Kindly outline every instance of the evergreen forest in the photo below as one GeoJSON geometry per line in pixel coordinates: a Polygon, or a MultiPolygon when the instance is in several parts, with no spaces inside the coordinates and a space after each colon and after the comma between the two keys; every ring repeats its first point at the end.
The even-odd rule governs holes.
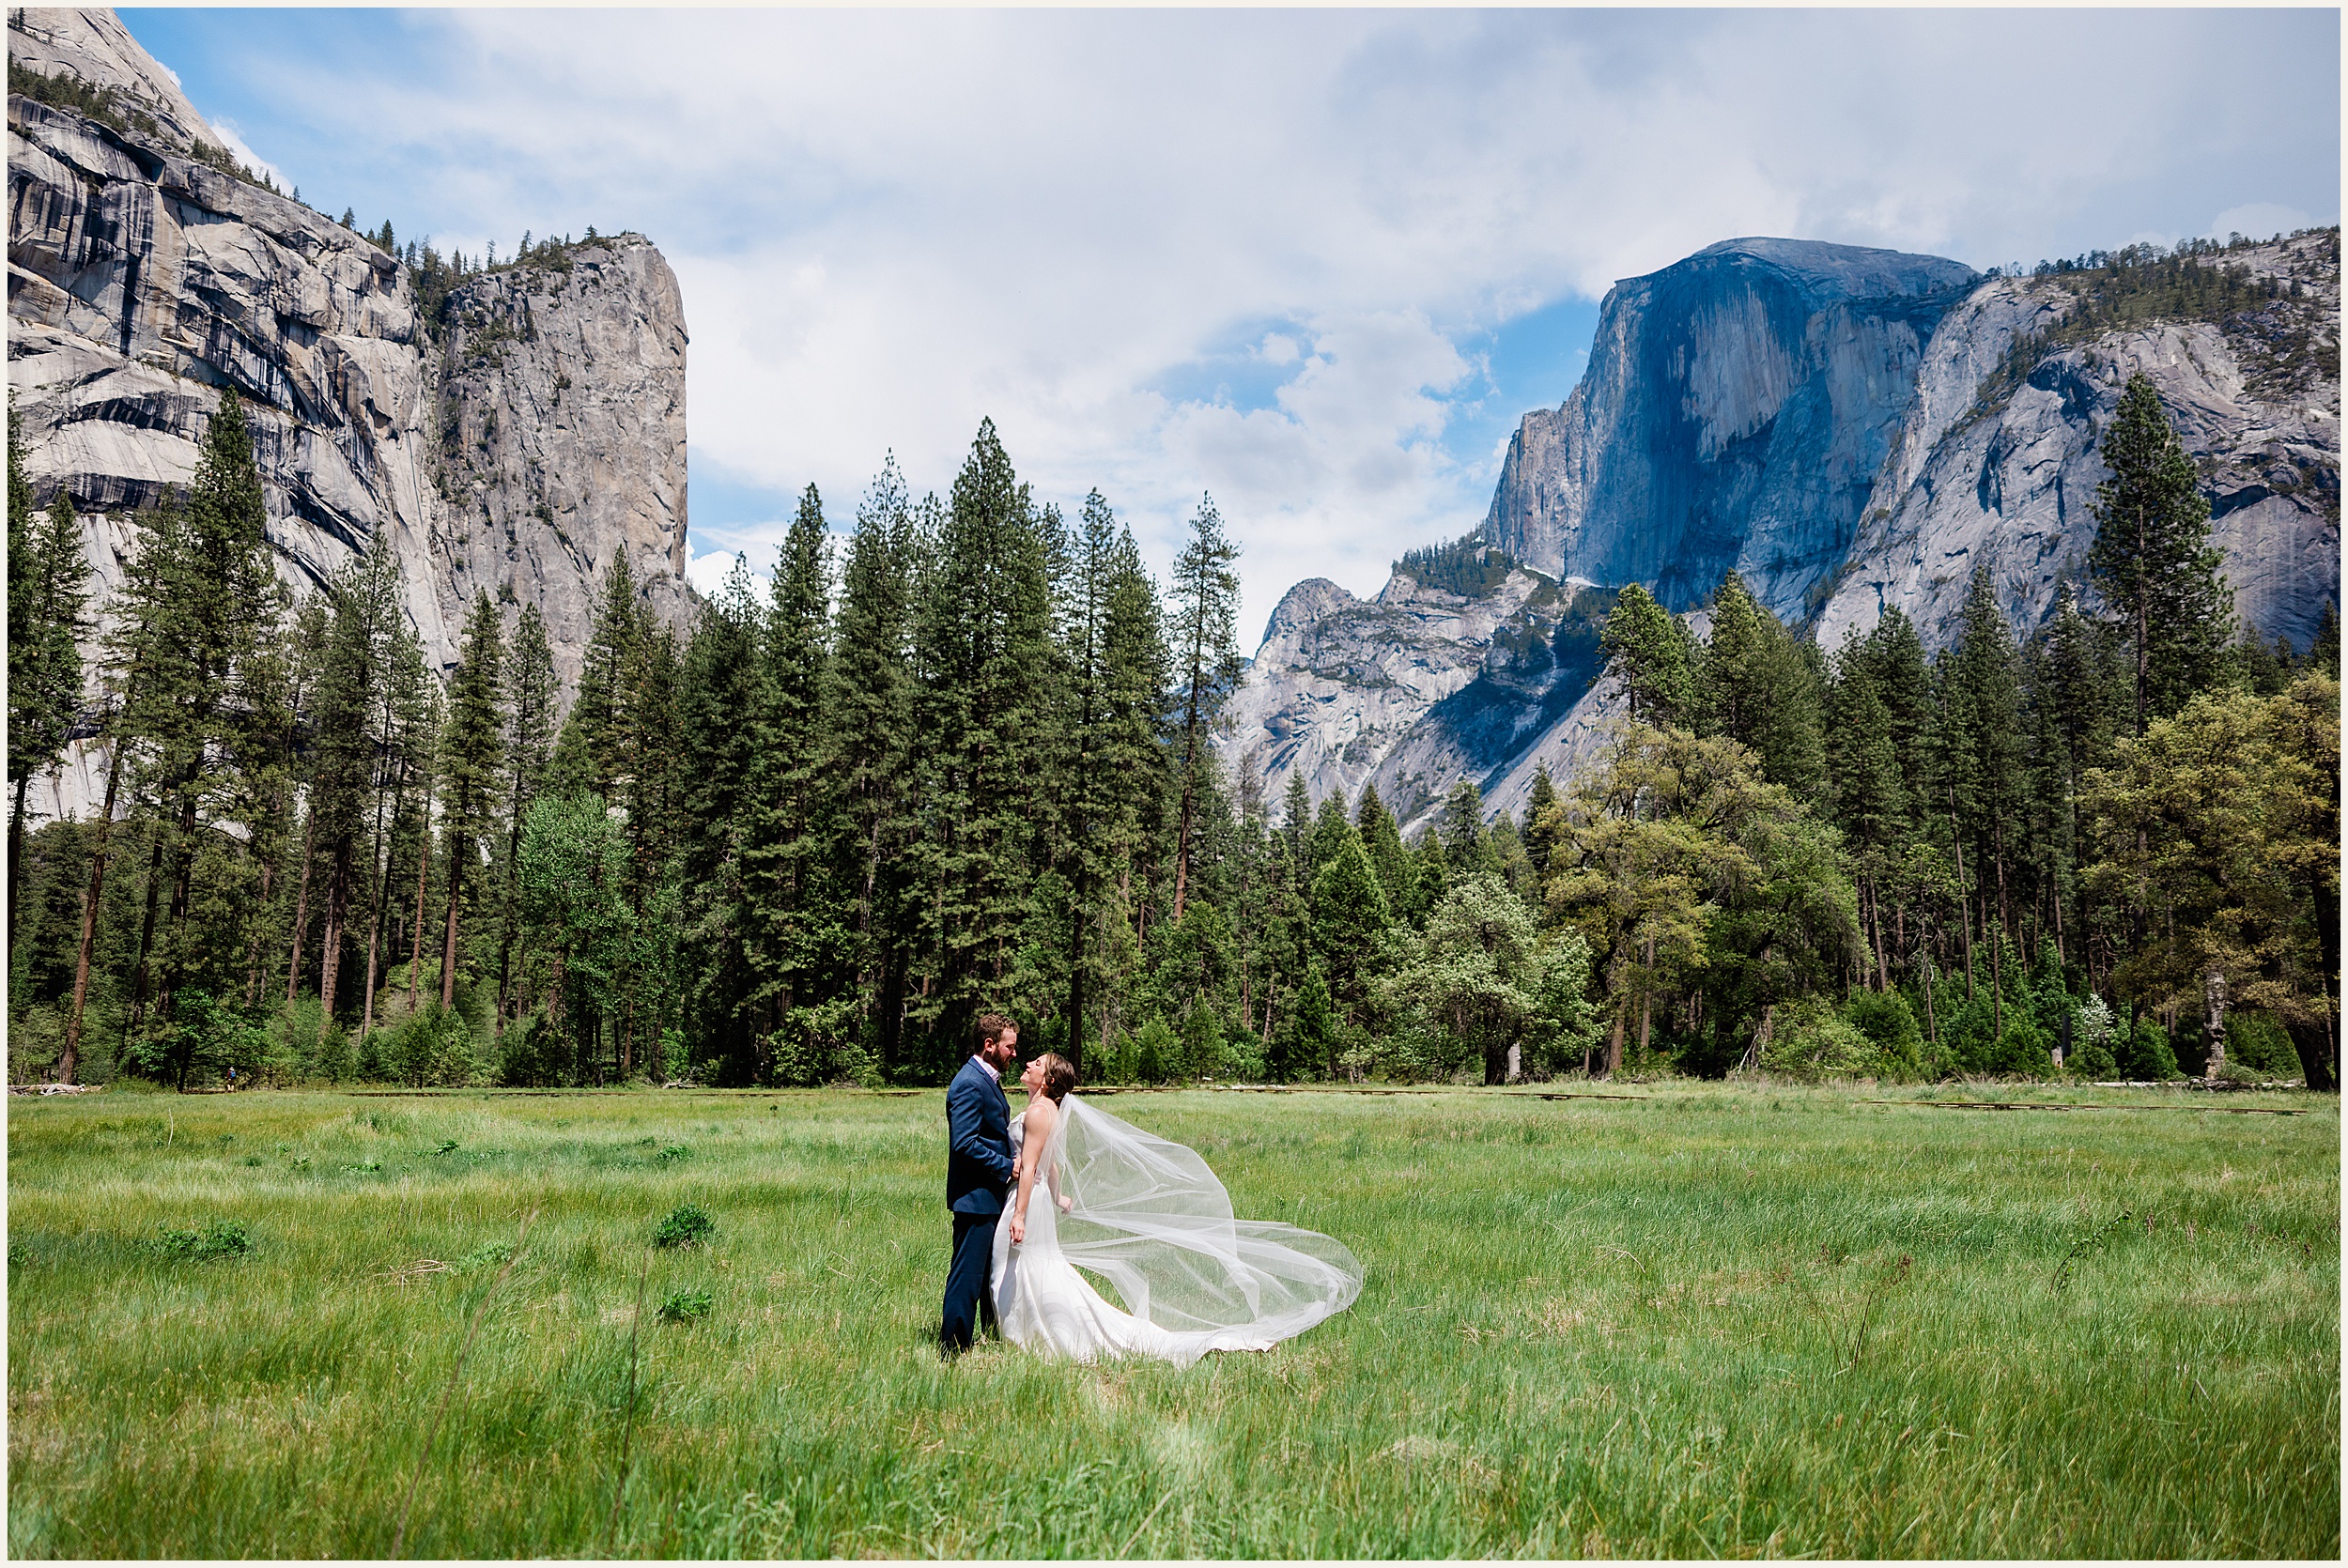
{"type": "MultiPolygon", "coordinates": [[[[615,555],[575,692],[563,689],[537,611],[474,602],[453,672],[431,672],[405,618],[396,564],[381,545],[298,603],[275,576],[247,423],[233,395],[210,422],[193,483],[148,515],[117,599],[93,604],[70,497],[37,508],[9,442],[9,1045],[12,1080],[144,1078],[169,1086],[368,1081],[420,1085],[938,1084],[962,1060],[980,1012],[1003,1011],[1095,1083],[1460,1081],[1662,1072],[1830,1077],[2337,1078],[2340,755],[2337,619],[2303,652],[2236,618],[2190,461],[2140,378],[2108,436],[2095,549],[2046,623],[2018,641],[1987,563],[1971,577],[1958,638],[1935,655],[1899,612],[1827,651],[1761,608],[1733,573],[1717,587],[1702,638],[1634,585],[1609,598],[1593,659],[1622,714],[1572,776],[1541,776],[1522,814],[1489,819],[1475,781],[1439,801],[1266,792],[1259,759],[1216,746],[1221,710],[1241,681],[1234,543],[1209,500],[1163,584],[1097,491],[1073,517],[1036,500],[986,424],[947,495],[915,496],[891,459],[839,534],[809,486],[767,583],[740,564],[686,629],[653,623],[615,555]],[[97,811],[31,826],[27,790],[77,743],[97,811]]],[[[1478,580],[1506,564],[1482,550],[1414,560],[1478,580]]]]}

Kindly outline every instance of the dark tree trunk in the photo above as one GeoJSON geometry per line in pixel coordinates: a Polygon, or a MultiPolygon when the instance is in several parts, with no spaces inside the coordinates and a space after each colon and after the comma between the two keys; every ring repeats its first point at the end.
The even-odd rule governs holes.
{"type": "Polygon", "coordinates": [[[297,995],[298,980],[307,931],[308,895],[315,856],[312,852],[315,819],[314,814],[305,823],[302,854],[302,872],[298,890],[286,995],[286,1002],[291,1003],[297,995]]]}
{"type": "Polygon", "coordinates": [[[104,878],[122,764],[122,748],[117,741],[110,757],[108,781],[84,898],[84,908],[73,997],[56,1081],[72,1084],[78,1070],[79,1047],[83,1032],[88,983],[93,960],[96,924],[102,899],[104,878]]]}

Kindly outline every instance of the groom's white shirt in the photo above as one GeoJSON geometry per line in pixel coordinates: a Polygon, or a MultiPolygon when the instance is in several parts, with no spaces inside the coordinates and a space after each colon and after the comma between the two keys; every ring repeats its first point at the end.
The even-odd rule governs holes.
{"type": "Polygon", "coordinates": [[[975,1056],[971,1059],[992,1079],[999,1085],[1000,1080],[999,1070],[995,1068],[982,1057],[975,1056]]]}

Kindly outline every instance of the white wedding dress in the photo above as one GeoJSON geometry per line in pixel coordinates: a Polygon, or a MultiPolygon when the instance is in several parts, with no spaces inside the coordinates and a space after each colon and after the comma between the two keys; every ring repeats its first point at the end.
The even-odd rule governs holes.
{"type": "MultiPolygon", "coordinates": [[[[1236,1220],[1226,1190],[1194,1150],[1143,1131],[1070,1094],[1064,1099],[1030,1196],[1023,1243],[1010,1241],[1015,1188],[995,1236],[991,1284],[1000,1330],[1007,1340],[1043,1354],[1082,1361],[1134,1356],[1188,1365],[1210,1351],[1264,1349],[1303,1332],[1349,1305],[1360,1292],[1364,1269],[1348,1249],[1333,1238],[1283,1223],[1236,1220]],[[1105,1299],[1084,1275],[1094,1274],[1113,1287],[1124,1309],[1105,1299]]],[[[1015,1152],[1024,1135],[1024,1115],[1011,1124],[1015,1152]]]]}

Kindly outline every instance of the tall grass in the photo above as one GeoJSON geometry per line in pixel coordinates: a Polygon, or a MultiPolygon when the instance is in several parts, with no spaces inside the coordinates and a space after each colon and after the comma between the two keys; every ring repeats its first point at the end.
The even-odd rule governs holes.
{"type": "Polygon", "coordinates": [[[366,1097],[289,1093],[13,1102],[9,1123],[9,1548],[20,1556],[596,1555],[1385,1555],[2339,1556],[2340,1124],[2335,1101],[2272,1095],[2305,1115],[1956,1110],[1865,1103],[1858,1093],[1676,1086],[1632,1102],[1486,1094],[1120,1097],[1117,1113],[1200,1149],[1250,1216],[1286,1219],[1341,1237],[1370,1269],[1354,1308],[1272,1354],[1214,1357],[1194,1368],[1055,1365],[995,1345],[941,1367],[933,1345],[947,1247],[940,1097],[849,1094],[366,1097]],[[250,1250],[204,1261],[154,1240],[231,1219],[246,1225],[250,1250]],[[717,1222],[703,1246],[653,1248],[655,1226],[687,1202],[717,1222]],[[671,1322],[644,1305],[703,1290],[709,1313],[671,1322]]]}

